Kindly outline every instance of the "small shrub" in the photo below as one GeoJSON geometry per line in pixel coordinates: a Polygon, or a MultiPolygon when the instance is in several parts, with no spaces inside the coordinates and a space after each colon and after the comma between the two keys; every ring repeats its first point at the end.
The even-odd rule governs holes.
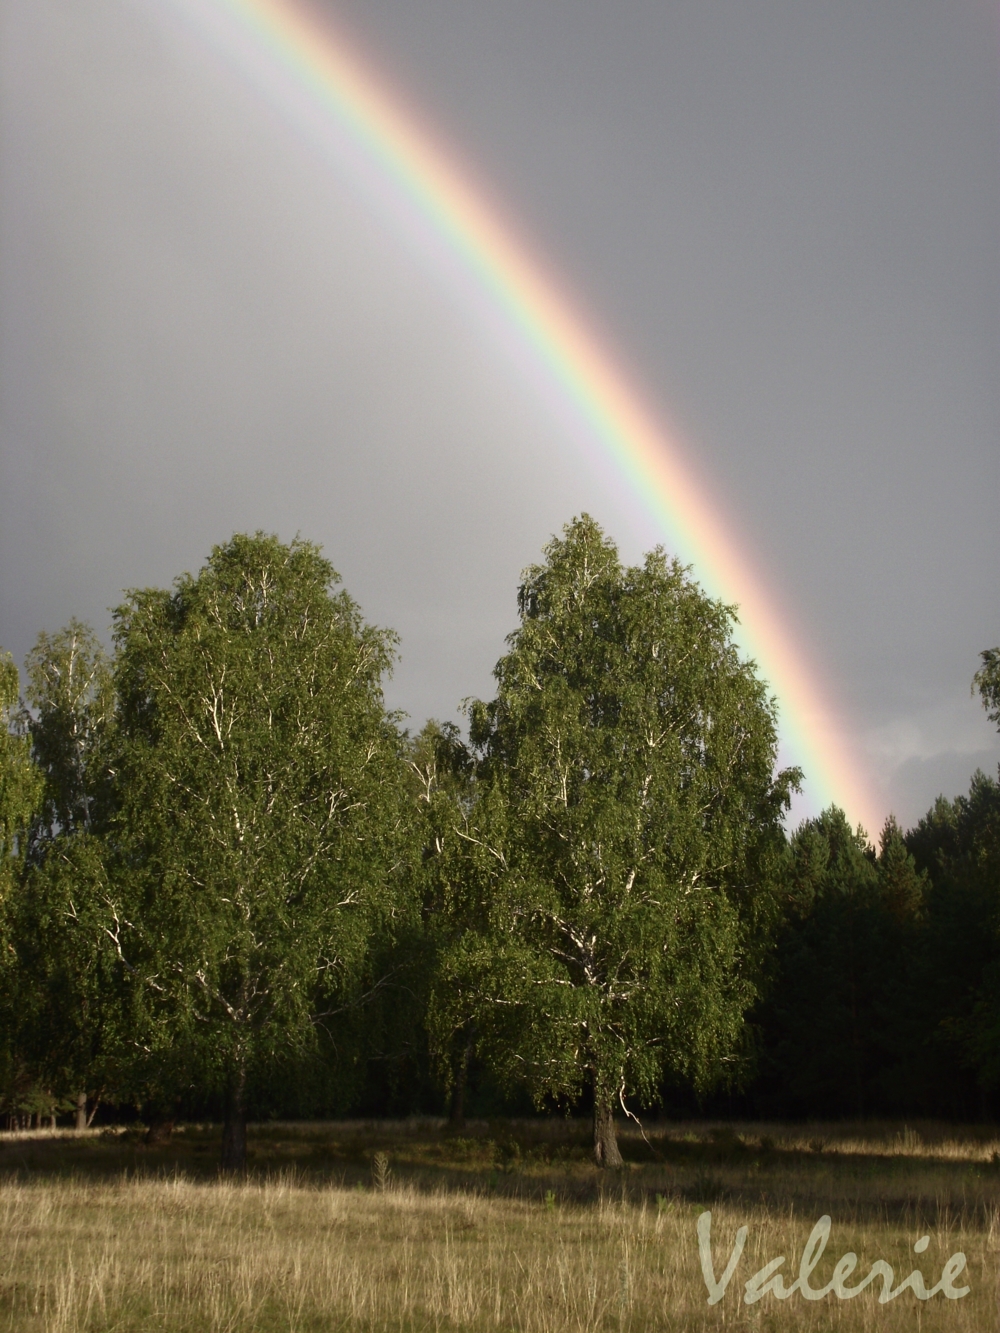
{"type": "Polygon", "coordinates": [[[521,1163],[521,1147],[517,1140],[509,1133],[498,1135],[495,1145],[495,1164],[506,1173],[513,1173],[521,1163]]]}

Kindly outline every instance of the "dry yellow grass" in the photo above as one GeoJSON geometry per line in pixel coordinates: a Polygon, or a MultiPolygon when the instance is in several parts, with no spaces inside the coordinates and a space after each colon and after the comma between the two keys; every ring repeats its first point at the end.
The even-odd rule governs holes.
{"type": "Polygon", "coordinates": [[[521,1128],[503,1151],[496,1149],[498,1127],[449,1140],[434,1127],[271,1126],[256,1135],[258,1157],[270,1169],[285,1159],[297,1167],[235,1183],[199,1173],[194,1145],[213,1146],[211,1134],[180,1136],[186,1159],[167,1162],[132,1152],[128,1176],[107,1174],[125,1143],[104,1137],[6,1140],[0,1152],[0,1328],[36,1333],[145,1333],[354,1330],[523,1330],[527,1333],[644,1330],[949,1330],[970,1333],[997,1327],[998,1187],[990,1138],[888,1127],[818,1128],[671,1126],[669,1134],[649,1135],[660,1160],[633,1162],[621,1179],[602,1178],[580,1158],[578,1129],[521,1128]],[[830,1246],[813,1279],[820,1286],[846,1248],[860,1254],[859,1277],[875,1258],[892,1263],[898,1279],[918,1265],[933,1284],[945,1259],[957,1249],[969,1256],[968,1298],[917,1302],[910,1292],[879,1306],[875,1289],[852,1301],[741,1301],[742,1284],[763,1262],[785,1253],[791,1281],[810,1228],[823,1211],[834,1217],[830,1246]],[[710,1207],[719,1271],[739,1224],[750,1227],[746,1253],[723,1301],[710,1308],[698,1261],[696,1218],[710,1207]],[[374,1188],[371,1157],[385,1151],[390,1172],[385,1190],[374,1188]],[[911,1246],[925,1232],[931,1244],[919,1258],[911,1246]],[[50,1150],[73,1155],[31,1158],[50,1150]]]}

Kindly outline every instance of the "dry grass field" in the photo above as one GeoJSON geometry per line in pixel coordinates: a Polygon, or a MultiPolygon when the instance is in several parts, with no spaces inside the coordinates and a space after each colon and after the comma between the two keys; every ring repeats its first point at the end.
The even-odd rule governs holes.
{"type": "Polygon", "coordinates": [[[436,1123],[269,1125],[254,1130],[251,1172],[244,1181],[220,1180],[214,1173],[219,1131],[188,1126],[165,1148],[147,1149],[133,1132],[0,1135],[0,1329],[53,1333],[223,1333],[338,1330],[523,1330],[527,1333],[644,1330],[949,1330],[970,1333],[997,1328],[1000,1227],[1000,1139],[939,1126],[647,1125],[648,1144],[636,1132],[622,1136],[628,1168],[618,1177],[599,1174],[586,1160],[586,1128],[575,1122],[476,1123],[455,1136],[436,1123]],[[953,1251],[967,1255],[967,1297],[918,1301],[910,1290],[879,1305],[880,1282],[853,1300],[742,1299],[746,1280],[769,1260],[785,1254],[788,1283],[796,1277],[802,1249],[817,1218],[832,1216],[830,1243],[811,1279],[815,1288],[829,1280],[836,1260],[849,1248],[860,1256],[854,1283],[880,1258],[893,1266],[897,1282],[919,1266],[931,1287],[953,1251]],[[723,1300],[710,1307],[698,1257],[697,1219],[711,1209],[716,1274],[723,1268],[738,1226],[748,1226],[747,1246],[723,1300]],[[920,1255],[912,1247],[924,1234],[930,1241],[920,1255]]]}

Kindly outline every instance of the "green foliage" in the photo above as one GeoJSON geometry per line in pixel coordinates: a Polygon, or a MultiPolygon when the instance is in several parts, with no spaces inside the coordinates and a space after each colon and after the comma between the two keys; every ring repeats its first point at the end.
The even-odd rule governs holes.
{"type": "Polygon", "coordinates": [[[775,1099],[784,1113],[868,1114],[912,1093],[913,1068],[906,1068],[906,1056],[922,1040],[908,1025],[922,950],[921,924],[929,885],[910,854],[894,821],[887,821],[877,855],[861,829],[852,831],[842,811],[834,808],[801,825],[789,842],[784,869],[785,924],[778,933],[775,966],[768,1002],[757,1015],[764,1047],[762,1095],[775,1099]]]}
{"type": "Polygon", "coordinates": [[[226,1089],[242,1103],[245,1078],[274,1071],[289,1054],[315,1049],[316,1026],[324,1026],[335,1047],[337,1017],[362,973],[373,931],[391,926],[400,791],[396,730],[382,703],[381,678],[393,663],[394,635],[367,625],[317,547],[298,539],[288,546],[258,532],[215,548],[199,575],[178,578],[173,591],[135,590],[115,613],[120,809],[115,825],[116,873],[123,904],[122,956],[143,979],[148,1016],[143,1048],[150,1084],[197,1079],[202,1086],[226,1089]]]}
{"type": "Polygon", "coordinates": [[[36,1090],[16,1048],[13,1017],[18,1013],[19,992],[14,945],[16,937],[11,925],[11,901],[21,881],[31,825],[37,813],[42,797],[42,777],[32,760],[29,739],[25,732],[23,713],[19,712],[18,671],[9,655],[0,651],[0,1107],[8,1113],[36,1112],[36,1090]]]}
{"type": "Polygon", "coordinates": [[[975,676],[973,682],[973,688],[978,689],[989,719],[1000,726],[1000,647],[986,650],[981,653],[982,666],[975,676]]]}
{"type": "Polygon", "coordinates": [[[110,783],[107,744],[114,717],[114,693],[110,660],[92,629],[73,618],[67,627],[55,634],[41,633],[27,660],[27,700],[32,709],[28,723],[34,757],[45,779],[44,799],[35,833],[36,842],[46,843],[58,835],[92,831],[108,812],[99,808],[102,796],[106,807],[110,783]]]}
{"type": "MultiPolygon", "coordinates": [[[[411,865],[422,918],[413,982],[421,1023],[427,1013],[430,991],[439,964],[472,922],[466,915],[471,899],[465,879],[472,865],[466,855],[469,821],[476,799],[476,764],[454,724],[430,720],[416,737],[409,738],[405,755],[407,778],[414,814],[411,865]]],[[[439,1082],[452,1097],[452,1117],[461,1120],[468,1069],[474,1043],[474,1018],[470,1015],[455,1023],[446,1035],[437,1032],[433,1061],[439,1082]]]]}
{"type": "Polygon", "coordinates": [[[79,832],[54,838],[44,859],[30,869],[12,893],[8,908],[16,993],[9,1022],[22,1062],[37,1083],[65,1098],[82,1088],[113,1099],[126,1095],[133,1046],[141,1032],[136,987],[118,950],[124,925],[105,865],[105,847],[95,835],[79,832]]]}
{"type": "Polygon", "coordinates": [[[496,670],[497,698],[470,705],[472,742],[480,758],[470,799],[456,801],[440,852],[443,909],[458,928],[440,955],[430,1019],[438,1051],[447,1050],[458,1032],[474,1023],[476,1051],[508,1082],[524,1081],[540,1103],[547,1096],[575,1098],[588,1083],[604,1108],[626,1094],[654,1100],[665,1071],[705,1088],[733,1067],[745,1011],[754,998],[757,954],[770,912],[768,878],[783,841],[780,820],[797,773],[775,774],[775,709],[752,664],[741,660],[731,638],[734,612],[705,596],[680,565],[654,550],[640,567],[626,568],[593,519],[583,516],[546,548],[546,564],[527,570],[519,594],[520,624],[496,670]]]}
{"type": "Polygon", "coordinates": [[[32,710],[24,715],[43,794],[31,825],[29,871],[12,890],[8,904],[12,988],[6,1025],[15,1040],[22,1075],[63,1098],[87,1087],[118,1091],[120,1062],[114,1057],[129,1040],[121,980],[122,967],[110,943],[116,932],[109,896],[100,831],[106,827],[112,795],[109,740],[114,723],[114,697],[110,661],[90,628],[75,620],[57,634],[41,634],[27,660],[27,700],[32,710]]]}
{"type": "MultiPolygon", "coordinates": [[[[1000,784],[978,771],[973,777],[968,795],[949,801],[941,797],[906,839],[918,862],[926,868],[933,885],[927,908],[927,957],[921,994],[925,1012],[933,1018],[936,1049],[946,1051],[965,1068],[947,1070],[946,1087],[962,1088],[964,1074],[972,1072],[984,1096],[1000,1089],[1000,784]]],[[[1000,725],[1000,648],[982,652],[982,664],[973,681],[991,720],[1000,725]]]]}
{"type": "Polygon", "coordinates": [[[18,713],[18,672],[9,654],[0,651],[0,905],[5,901],[24,861],[29,826],[39,804],[42,786],[41,777],[32,761],[29,741],[18,713]]]}
{"type": "MultiPolygon", "coordinates": [[[[1000,1081],[1000,785],[977,772],[966,797],[941,798],[905,837],[892,819],[886,825],[877,857],[835,809],[802,826],[790,842],[785,875],[786,922],[778,938],[775,973],[769,1001],[757,1015],[764,1053],[756,1103],[763,1113],[824,1114],[905,1113],[983,1116],[1000,1081]]],[[[992,719],[1000,722],[1000,650],[989,650],[974,682],[992,719]]]]}
{"type": "Polygon", "coordinates": [[[969,793],[950,802],[939,800],[910,838],[930,865],[935,888],[930,900],[930,923],[934,932],[934,968],[928,982],[935,1000],[941,1036],[956,1047],[962,1061],[986,1090],[1000,1088],[1000,784],[978,772],[973,778],[969,793]]]}
{"type": "MultiPolygon", "coordinates": [[[[179,1101],[202,1112],[225,1096],[231,1122],[255,1108],[281,1114],[439,1110],[442,1085],[459,1121],[468,1095],[477,1114],[594,1095],[595,1135],[614,1147],[613,1104],[716,1095],[766,1114],[995,1115],[1000,1084],[1000,783],[977,772],[966,795],[939,801],[905,836],[890,818],[876,849],[833,808],[786,837],[780,823],[797,773],[775,773],[775,702],[732,642],[734,611],[706,597],[684,569],[657,550],[629,569],[593,520],[581,517],[553,541],[519,588],[519,623],[496,670],[496,698],[469,704],[470,742],[449,722],[402,735],[384,705],[380,681],[393,663],[395,636],[367,625],[315,545],[238,535],[170,589],[134,590],[115,614],[115,660],[80,621],[39,638],[28,659],[24,706],[12,660],[0,653],[0,1110],[23,1117],[65,1110],[83,1092],[171,1118],[179,1101]]],[[[973,682],[990,717],[1000,725],[1000,649],[988,650],[973,682]]],[[[513,1171],[521,1148],[498,1135],[498,1164],[513,1171]]]]}

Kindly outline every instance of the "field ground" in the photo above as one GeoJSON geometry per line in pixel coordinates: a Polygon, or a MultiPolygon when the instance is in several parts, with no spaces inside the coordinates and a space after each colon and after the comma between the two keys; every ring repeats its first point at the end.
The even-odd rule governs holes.
{"type": "Polygon", "coordinates": [[[621,1135],[627,1170],[614,1177],[589,1165],[587,1127],[577,1121],[470,1123],[458,1134],[438,1122],[270,1124],[253,1128],[250,1173],[240,1182],[218,1178],[219,1129],[187,1125],[163,1148],[145,1148],[138,1131],[58,1131],[0,1135],[0,1328],[31,1333],[317,1333],[329,1330],[595,1332],[640,1333],[644,1330],[909,1330],[981,1333],[998,1327],[1000,1236],[1000,1132],[933,1125],[647,1124],[645,1142],[633,1125],[621,1135]],[[966,1254],[969,1268],[954,1283],[970,1289],[963,1299],[918,1301],[910,1290],[879,1305],[880,1282],[853,1300],[742,1299],[745,1281],[769,1260],[784,1254],[791,1283],[808,1235],[822,1213],[833,1217],[830,1243],[811,1280],[815,1288],[829,1281],[835,1261],[848,1249],[860,1256],[854,1283],[879,1259],[892,1265],[898,1282],[918,1266],[931,1287],[953,1251],[966,1254]],[[716,1274],[722,1271],[739,1225],[750,1228],[745,1251],[724,1298],[710,1308],[698,1258],[697,1218],[711,1210],[716,1274]],[[921,1255],[912,1246],[925,1234],[931,1239],[921,1255]]]}

